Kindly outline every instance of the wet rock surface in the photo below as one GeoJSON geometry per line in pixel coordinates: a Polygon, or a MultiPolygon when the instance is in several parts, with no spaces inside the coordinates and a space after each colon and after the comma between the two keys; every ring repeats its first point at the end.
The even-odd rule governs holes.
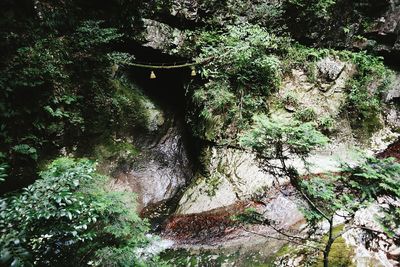
{"type": "MultiPolygon", "coordinates": [[[[275,253],[280,250],[286,241],[279,238],[279,234],[272,228],[266,225],[252,225],[244,224],[234,219],[235,215],[243,214],[247,209],[252,208],[263,214],[266,219],[274,221],[276,226],[286,231],[299,232],[304,228],[304,217],[298,209],[295,203],[295,197],[293,189],[289,186],[283,186],[281,189],[273,188],[266,193],[262,201],[255,202],[250,200],[244,201],[238,201],[231,205],[200,213],[186,214],[176,214],[172,215],[165,225],[162,237],[167,240],[171,240],[174,242],[171,253],[175,254],[174,262],[176,262],[183,250],[190,254],[185,256],[188,258],[197,258],[196,253],[203,256],[210,254],[216,259],[223,258],[226,266],[246,266],[246,262],[248,264],[257,262],[264,263],[273,258],[275,253]],[[226,258],[222,255],[230,256],[226,258]]],[[[218,264],[215,266],[222,266],[218,264]]]]}
{"type": "Polygon", "coordinates": [[[387,149],[386,149],[382,152],[377,155],[382,158],[393,157],[400,161],[400,139],[399,139],[393,143],[394,144],[389,145],[387,149]]]}
{"type": "Polygon", "coordinates": [[[182,132],[182,126],[175,118],[166,122],[157,132],[153,133],[153,138],[143,137],[138,136],[135,140],[135,145],[139,148],[140,152],[133,161],[119,169],[115,175],[117,179],[115,183],[121,183],[129,186],[130,190],[136,193],[138,197],[139,208],[167,200],[171,198],[184,186],[192,179],[192,168],[185,145],[185,141],[182,132]]]}
{"type": "Polygon", "coordinates": [[[373,25],[368,32],[365,33],[366,36],[376,41],[374,48],[375,51],[388,53],[397,58],[400,56],[400,2],[396,0],[390,0],[386,5],[386,12],[376,19],[373,25]]]}
{"type": "Polygon", "coordinates": [[[389,125],[393,128],[398,131],[400,128],[400,75],[398,74],[397,74],[394,81],[392,85],[386,93],[385,91],[384,100],[387,105],[385,112],[386,116],[386,120],[389,125]]]}
{"type": "Polygon", "coordinates": [[[209,174],[205,177],[199,177],[185,192],[179,203],[178,214],[184,214],[199,213],[208,211],[226,206],[232,205],[238,201],[247,199],[254,193],[264,187],[267,188],[271,186],[273,182],[273,178],[263,172],[253,154],[243,151],[227,148],[221,148],[209,147],[205,149],[208,156],[205,160],[207,164],[205,172],[209,174]]]}
{"type": "Polygon", "coordinates": [[[207,211],[188,214],[184,214],[174,213],[168,220],[164,227],[163,234],[165,237],[173,239],[182,244],[217,244],[223,242],[227,239],[233,239],[238,232],[250,234],[257,234],[257,232],[252,233],[252,230],[245,231],[248,226],[251,229],[263,229],[272,235],[275,231],[268,226],[259,225],[255,226],[246,225],[239,221],[235,220],[235,216],[245,213],[249,209],[253,209],[260,213],[266,220],[274,222],[275,227],[286,230],[295,230],[303,227],[305,221],[302,213],[300,212],[296,203],[297,197],[294,188],[288,185],[284,185],[279,187],[274,187],[261,194],[258,201],[248,200],[237,201],[233,204],[207,211]]]}

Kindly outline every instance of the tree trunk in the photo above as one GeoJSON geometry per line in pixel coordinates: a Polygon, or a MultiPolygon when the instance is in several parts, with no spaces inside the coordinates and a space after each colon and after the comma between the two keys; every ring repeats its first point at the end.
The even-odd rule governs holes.
{"type": "Polygon", "coordinates": [[[328,240],[323,253],[324,257],[323,264],[324,267],[328,267],[329,265],[329,258],[328,260],[329,255],[332,245],[333,244],[335,240],[333,236],[333,219],[332,217],[329,221],[329,231],[328,240]]]}
{"type": "Polygon", "coordinates": [[[323,253],[324,257],[323,261],[323,265],[324,267],[328,267],[329,265],[329,258],[328,260],[330,249],[330,245],[328,249],[328,245],[327,245],[323,253]]]}

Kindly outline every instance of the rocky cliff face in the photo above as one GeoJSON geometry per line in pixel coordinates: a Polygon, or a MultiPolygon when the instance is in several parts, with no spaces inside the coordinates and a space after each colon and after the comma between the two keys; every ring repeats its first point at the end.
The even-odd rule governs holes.
{"type": "MultiPolygon", "coordinates": [[[[190,1],[165,1],[157,7],[160,12],[154,11],[154,7],[150,7],[149,17],[144,22],[147,29],[147,40],[154,43],[155,32],[164,35],[169,35],[173,32],[173,41],[164,42],[164,46],[177,45],[181,32],[176,29],[184,30],[202,27],[206,25],[219,27],[233,23],[254,22],[270,28],[273,30],[285,28],[298,40],[303,43],[320,47],[331,47],[351,49],[366,49],[391,58],[395,65],[395,59],[399,59],[400,53],[399,21],[400,13],[400,2],[396,0],[373,1],[369,0],[359,0],[355,1],[345,0],[332,1],[332,5],[328,6],[329,10],[315,8],[306,13],[301,0],[297,7],[294,1],[274,0],[250,1],[225,1],[221,2],[200,0],[190,1]],[[169,23],[170,30],[158,31],[158,27],[167,27],[169,23]],[[150,23],[152,27],[147,27],[150,23]]],[[[315,1],[311,1],[308,5],[312,8],[315,1]]],[[[161,40],[166,37],[159,36],[155,39],[161,40]]]]}
{"type": "MultiPolygon", "coordinates": [[[[237,230],[228,217],[248,207],[260,208],[253,201],[255,195],[265,195],[270,201],[266,208],[271,218],[290,219],[281,225],[286,229],[302,229],[302,217],[290,198],[274,189],[278,180],[283,185],[287,182],[283,176],[280,181],[266,173],[253,154],[234,146],[226,146],[218,140],[205,140],[201,148],[201,168],[194,171],[189,163],[186,149],[178,125],[172,120],[167,119],[159,125],[157,138],[150,140],[144,136],[137,136],[137,145],[143,152],[130,166],[121,169],[114,174],[118,178],[116,185],[124,184],[137,193],[142,208],[171,198],[184,188],[176,210],[167,222],[165,234],[183,246],[196,244],[207,248],[206,239],[215,234],[214,244],[228,246],[251,238],[248,233],[238,234],[237,230]]],[[[199,52],[196,43],[201,32],[214,27],[224,30],[228,24],[252,23],[260,25],[273,32],[281,30],[290,34],[301,43],[318,49],[330,47],[340,50],[346,49],[355,51],[362,50],[384,56],[386,61],[399,67],[400,51],[400,2],[396,0],[378,1],[332,1],[332,5],[318,11],[311,8],[305,13],[291,1],[231,1],[178,0],[174,1],[155,1],[154,5],[148,4],[147,16],[143,21],[143,31],[135,40],[145,47],[149,47],[162,53],[195,60],[199,52]]],[[[355,63],[341,58],[333,53],[328,53],[308,69],[303,66],[293,66],[283,76],[279,88],[268,97],[268,113],[271,117],[289,121],[308,110],[315,121],[331,139],[331,143],[323,149],[314,151],[308,159],[312,164],[308,171],[315,174],[337,171],[340,161],[356,161],[355,149],[371,155],[382,151],[398,138],[400,126],[399,94],[400,90],[399,75],[395,74],[382,97],[382,104],[375,121],[379,126],[368,133],[354,129],[354,123],[342,109],[349,97],[348,84],[358,73],[355,63]]],[[[387,267],[396,263],[385,256],[370,254],[370,262],[387,267]]],[[[196,120],[198,110],[188,109],[186,118],[192,122],[196,120]]],[[[378,84],[370,81],[367,92],[374,94],[380,90],[378,84]]],[[[292,158],[291,163],[306,174],[305,168],[298,159],[292,158]]],[[[271,250],[278,250],[283,244],[270,242],[271,250]]],[[[347,237],[348,243],[354,246],[356,233],[347,237]]],[[[266,229],[254,229],[257,233],[270,234],[266,229]]],[[[193,81],[201,88],[206,79],[193,81]]],[[[290,266],[297,266],[293,260],[290,266]]]]}

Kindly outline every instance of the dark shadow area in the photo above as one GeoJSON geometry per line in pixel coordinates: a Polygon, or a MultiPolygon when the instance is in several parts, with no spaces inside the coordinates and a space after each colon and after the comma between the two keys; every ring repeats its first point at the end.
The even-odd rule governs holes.
{"type": "MultiPolygon", "coordinates": [[[[149,96],[151,98],[162,107],[185,108],[185,98],[184,85],[191,81],[194,77],[191,77],[191,68],[189,67],[170,69],[155,69],[140,67],[131,67],[129,70],[129,77],[144,89],[149,96]],[[152,70],[156,77],[153,79],[149,78],[152,70]]],[[[135,62],[136,62],[146,65],[158,65],[170,66],[187,63],[189,61],[184,58],[167,55],[148,47],[139,46],[133,45],[132,53],[135,57],[135,62]]]]}
{"type": "MultiPolygon", "coordinates": [[[[188,150],[194,152],[193,159],[197,158],[197,153],[200,149],[198,146],[199,142],[194,138],[192,133],[187,125],[185,119],[188,108],[189,101],[186,92],[185,86],[192,82],[201,82],[199,76],[191,76],[192,68],[188,67],[169,69],[152,69],[140,67],[131,67],[128,71],[128,77],[140,86],[148,97],[165,112],[166,116],[172,118],[176,119],[183,129],[184,138],[187,140],[188,150]],[[151,71],[156,77],[151,79],[151,71]]],[[[145,48],[141,47],[140,52],[136,52],[135,57],[138,62],[149,64],[159,65],[164,64],[165,66],[170,65],[182,64],[189,61],[184,59],[163,54],[150,48],[145,48]]]]}
{"type": "MultiPolygon", "coordinates": [[[[193,133],[186,122],[186,116],[190,101],[185,88],[189,83],[202,81],[198,75],[192,77],[192,68],[188,67],[168,69],[155,69],[133,66],[125,70],[129,79],[138,85],[149,98],[164,112],[166,121],[163,127],[177,127],[182,137],[182,140],[187,152],[193,173],[199,168],[199,154],[202,146],[200,140],[193,136],[193,133]],[[151,79],[151,72],[156,76],[151,79]]],[[[141,215],[149,219],[154,232],[160,232],[166,220],[175,210],[184,191],[185,187],[182,187],[175,196],[168,200],[148,206],[147,208],[143,210],[141,215]]],[[[187,63],[188,61],[184,59],[163,54],[151,48],[140,47],[136,47],[135,52],[135,61],[142,64],[155,65],[174,65],[187,63]]],[[[140,142],[146,142],[147,139],[151,140],[148,135],[152,133],[143,133],[145,138],[140,142]]],[[[165,129],[161,131],[169,131],[165,129]]]]}

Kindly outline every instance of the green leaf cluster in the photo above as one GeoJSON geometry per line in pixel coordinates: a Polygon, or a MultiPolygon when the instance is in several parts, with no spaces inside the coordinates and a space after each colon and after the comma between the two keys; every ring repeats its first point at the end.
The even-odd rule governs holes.
{"type": "Polygon", "coordinates": [[[294,120],[295,119],[299,121],[306,122],[311,122],[316,120],[317,119],[317,115],[314,109],[312,108],[306,108],[299,110],[295,112],[294,116],[294,120]]]}
{"type": "Polygon", "coordinates": [[[210,31],[202,33],[198,39],[197,44],[201,52],[199,59],[208,61],[201,70],[202,76],[209,81],[196,90],[193,96],[193,101],[199,112],[199,121],[195,124],[204,125],[195,132],[208,140],[222,140],[236,135],[239,130],[244,128],[251,120],[254,111],[267,111],[266,98],[279,87],[281,82],[281,63],[278,57],[272,53],[284,48],[289,40],[269,33],[259,26],[246,23],[239,26],[228,26],[226,32],[210,31]]]}
{"type": "Polygon", "coordinates": [[[382,213],[383,211],[383,216],[379,219],[388,234],[392,237],[396,237],[398,243],[400,238],[396,232],[400,225],[400,220],[398,215],[400,214],[400,206],[398,202],[400,199],[400,163],[393,158],[379,159],[371,157],[366,159],[366,161],[354,168],[347,165],[344,166],[344,170],[350,174],[345,181],[347,186],[356,191],[359,192],[359,198],[368,202],[379,200],[382,213]]]}
{"type": "Polygon", "coordinates": [[[292,153],[296,155],[305,156],[309,154],[313,149],[324,145],[328,142],[328,138],[318,131],[315,127],[313,123],[287,122],[279,121],[271,119],[264,115],[256,115],[254,118],[254,123],[251,129],[243,134],[240,140],[240,144],[253,150],[260,156],[269,159],[277,159],[286,158],[288,153],[292,153]]]}
{"type": "Polygon", "coordinates": [[[353,129],[358,129],[370,135],[381,127],[380,115],[382,102],[381,103],[382,94],[390,84],[392,80],[392,72],[385,67],[382,58],[369,55],[365,52],[355,53],[349,53],[343,52],[343,57],[354,63],[357,68],[357,74],[348,82],[347,86],[348,94],[346,103],[343,108],[350,116],[353,129]]]}
{"type": "Polygon", "coordinates": [[[330,218],[335,215],[337,211],[345,212],[348,218],[352,218],[357,210],[361,208],[366,207],[373,202],[380,201],[380,208],[382,213],[379,219],[389,236],[399,238],[394,231],[399,228],[400,222],[396,214],[399,214],[400,206],[396,203],[400,198],[400,188],[399,184],[400,174],[400,164],[392,158],[383,159],[379,159],[371,157],[356,166],[344,165],[340,175],[325,175],[321,177],[313,177],[300,182],[302,190],[308,197],[320,210],[317,210],[310,206],[303,208],[304,213],[309,222],[313,225],[317,224],[323,218],[320,211],[330,218]]]}
{"type": "MultiPolygon", "coordinates": [[[[23,31],[18,38],[19,43],[13,52],[9,50],[0,69],[0,132],[1,140],[0,149],[5,154],[12,173],[10,176],[24,184],[33,179],[37,160],[41,158],[43,151],[48,155],[55,155],[59,149],[64,148],[70,151],[75,149],[85,137],[96,135],[112,129],[130,128],[143,124],[146,119],[139,96],[128,89],[122,91],[112,67],[128,64],[133,57],[125,53],[112,51],[109,47],[121,41],[124,35],[121,29],[112,26],[102,20],[86,20],[84,21],[74,21],[73,25],[63,25],[69,30],[50,27],[49,32],[41,32],[27,41],[23,31]]],[[[9,180],[4,191],[16,189],[21,185],[9,180]]],[[[43,30],[44,25],[37,25],[38,29],[43,30]]]]}
{"type": "Polygon", "coordinates": [[[322,18],[328,16],[330,12],[329,12],[332,7],[336,4],[337,0],[288,0],[286,4],[291,5],[295,8],[299,10],[301,10],[301,15],[305,17],[308,16],[310,17],[307,19],[316,18],[322,18]]]}
{"type": "Polygon", "coordinates": [[[148,241],[146,234],[149,228],[147,222],[141,220],[135,211],[134,196],[130,193],[109,192],[105,188],[108,179],[96,173],[94,163],[85,159],[59,158],[51,163],[40,175],[40,179],[20,192],[1,199],[0,212],[0,226],[1,232],[0,243],[2,264],[10,264],[14,266],[27,266],[31,264],[43,266],[83,266],[89,262],[104,266],[104,262],[112,258],[118,262],[119,257],[129,257],[130,261],[118,266],[136,266],[142,262],[135,252],[137,248],[145,246],[148,241]]]}

